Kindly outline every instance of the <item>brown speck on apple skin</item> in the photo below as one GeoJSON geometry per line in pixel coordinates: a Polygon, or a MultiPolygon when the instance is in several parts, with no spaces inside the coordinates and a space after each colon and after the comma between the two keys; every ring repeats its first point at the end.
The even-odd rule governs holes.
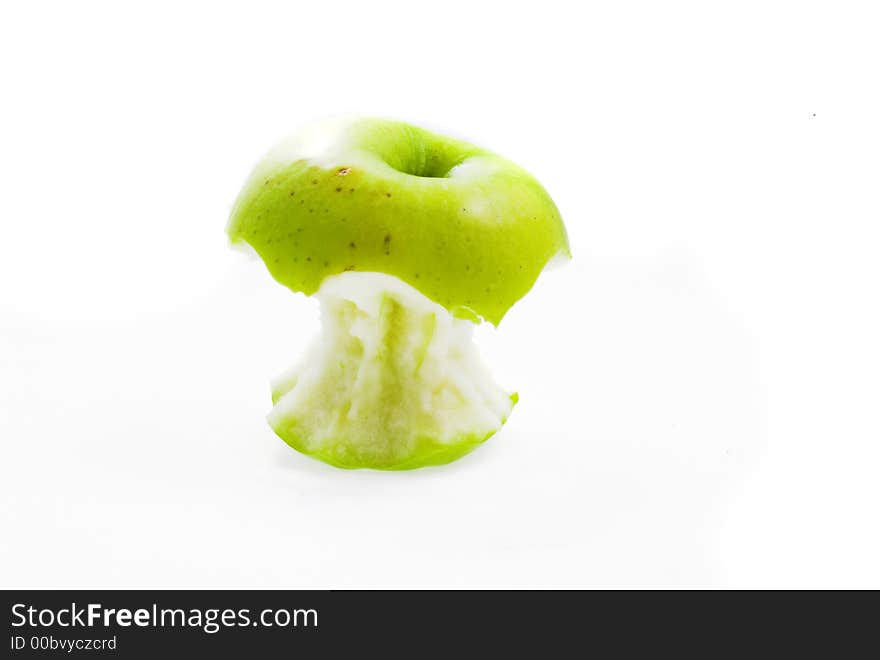
{"type": "Polygon", "coordinates": [[[383,242],[385,255],[389,255],[390,253],[391,234],[386,234],[383,242]]]}
{"type": "Polygon", "coordinates": [[[342,190],[342,188],[340,187],[338,187],[334,190],[337,192],[341,192],[342,190]]]}
{"type": "Polygon", "coordinates": [[[386,192],[386,197],[390,198],[393,195],[389,192],[386,192]]]}
{"type": "Polygon", "coordinates": [[[346,176],[351,171],[351,167],[343,167],[337,171],[337,176],[346,176]]]}
{"type": "Polygon", "coordinates": [[[317,179],[313,179],[312,182],[313,185],[317,185],[318,184],[318,180],[317,179]]]}

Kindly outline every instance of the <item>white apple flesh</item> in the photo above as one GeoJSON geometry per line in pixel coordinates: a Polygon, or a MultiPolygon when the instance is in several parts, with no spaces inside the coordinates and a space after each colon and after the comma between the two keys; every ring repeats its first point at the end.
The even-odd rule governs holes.
{"type": "Polygon", "coordinates": [[[304,453],[311,454],[340,467],[357,467],[367,464],[377,468],[402,469],[417,460],[419,465],[445,463],[462,455],[497,431],[509,416],[516,398],[498,386],[482,363],[472,337],[473,323],[453,317],[448,311],[396,277],[380,273],[348,272],[327,278],[316,295],[321,304],[322,332],[299,364],[273,383],[274,407],[268,418],[271,426],[286,441],[304,453]]]}

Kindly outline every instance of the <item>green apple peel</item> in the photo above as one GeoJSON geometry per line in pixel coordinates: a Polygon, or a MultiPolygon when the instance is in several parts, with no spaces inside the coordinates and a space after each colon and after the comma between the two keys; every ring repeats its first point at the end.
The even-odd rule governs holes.
{"type": "Polygon", "coordinates": [[[451,462],[483,442],[504,424],[517,398],[496,385],[481,362],[471,336],[474,321],[485,319],[497,325],[511,306],[528,291],[549,261],[569,257],[566,233],[555,205],[541,186],[521,168],[482,149],[399,122],[357,118],[318,124],[276,148],[257,166],[235,204],[227,230],[233,243],[247,243],[257,252],[275,278],[293,290],[317,295],[322,305],[322,332],[298,366],[274,382],[270,425],[292,448],[345,468],[406,469],[451,462]]]}

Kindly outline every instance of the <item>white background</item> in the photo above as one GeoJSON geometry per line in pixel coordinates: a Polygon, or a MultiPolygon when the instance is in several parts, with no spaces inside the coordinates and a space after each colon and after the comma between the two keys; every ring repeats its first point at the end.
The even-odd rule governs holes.
{"type": "Polygon", "coordinates": [[[880,587],[880,464],[880,21],[871,3],[385,2],[321,3],[2,3],[0,30],[0,587],[880,587]],[[290,365],[318,326],[316,302],[279,287],[257,263],[228,248],[223,229],[231,203],[252,164],[272,143],[312,118],[351,113],[390,116],[448,131],[498,151],[529,168],[554,195],[568,226],[575,260],[546,275],[497,330],[478,330],[484,356],[501,383],[520,392],[521,401],[504,430],[475,453],[448,467],[397,474],[340,471],[290,451],[267,427],[268,380],[290,365]]]}

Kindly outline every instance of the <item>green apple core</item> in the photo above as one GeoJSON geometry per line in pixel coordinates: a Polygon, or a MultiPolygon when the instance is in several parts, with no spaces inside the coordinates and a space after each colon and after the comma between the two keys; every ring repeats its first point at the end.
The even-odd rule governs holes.
{"type": "Polygon", "coordinates": [[[527,293],[550,261],[570,256],[566,231],[555,204],[535,178],[511,161],[474,145],[401,122],[373,119],[344,119],[318,123],[276,146],[258,163],[234,204],[226,230],[233,244],[251,246],[277,281],[294,291],[320,298],[323,330],[300,364],[272,385],[274,406],[268,420],[278,435],[294,448],[337,466],[349,468],[406,469],[450,462],[483,442],[503,425],[517,399],[494,383],[481,362],[472,339],[473,322],[487,321],[497,326],[514,303],[527,293]]]}
{"type": "Polygon", "coordinates": [[[322,332],[299,364],[273,383],[273,407],[268,422],[279,436],[296,449],[340,467],[353,468],[367,466],[379,469],[403,469],[450,462],[478,446],[502,426],[518,398],[497,386],[482,363],[472,337],[473,323],[457,318],[400,279],[382,273],[351,273],[328,277],[316,295],[321,305],[322,332]]]}

